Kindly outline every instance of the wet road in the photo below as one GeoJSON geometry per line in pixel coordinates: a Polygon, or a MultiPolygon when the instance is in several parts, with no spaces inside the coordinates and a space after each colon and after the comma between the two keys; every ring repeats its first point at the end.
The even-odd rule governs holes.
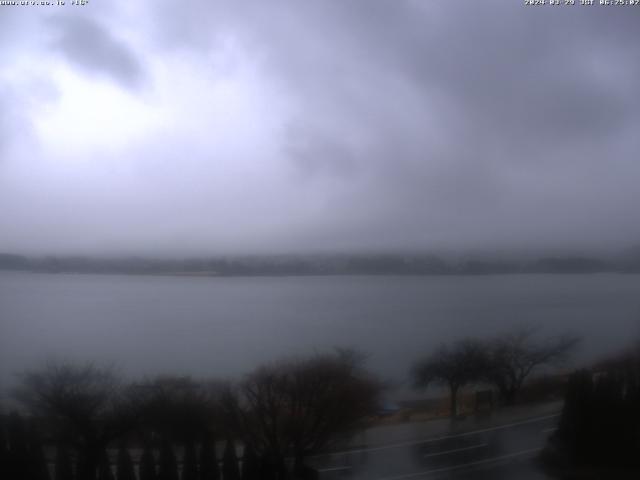
{"type": "Polygon", "coordinates": [[[531,480],[548,478],[536,467],[535,459],[554,429],[559,417],[556,413],[469,431],[387,444],[344,452],[316,459],[316,464],[321,474],[321,480],[330,480],[342,478],[376,480],[394,480],[430,478],[465,479],[514,479],[531,480]]]}

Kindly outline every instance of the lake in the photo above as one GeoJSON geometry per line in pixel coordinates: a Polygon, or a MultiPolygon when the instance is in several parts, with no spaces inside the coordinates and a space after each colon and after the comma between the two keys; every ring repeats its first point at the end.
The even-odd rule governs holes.
{"type": "Polygon", "coordinates": [[[0,278],[0,378],[5,389],[15,373],[41,364],[47,357],[116,363],[125,373],[137,376],[159,373],[190,374],[199,377],[232,377],[247,372],[260,363],[291,354],[322,352],[336,346],[351,346],[369,354],[368,367],[386,378],[403,382],[413,361],[442,342],[466,336],[488,336],[520,324],[539,325],[541,336],[569,332],[584,336],[574,362],[588,361],[625,346],[640,338],[640,277],[636,275],[607,274],[577,275],[398,276],[254,277],[193,277],[1,273],[0,278]]]}

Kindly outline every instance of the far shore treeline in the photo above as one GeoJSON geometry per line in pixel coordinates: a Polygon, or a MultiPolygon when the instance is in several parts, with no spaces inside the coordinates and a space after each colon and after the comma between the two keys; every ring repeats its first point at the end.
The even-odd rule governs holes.
{"type": "Polygon", "coordinates": [[[375,254],[257,255],[179,258],[62,256],[27,256],[0,252],[0,270],[51,273],[139,274],[156,275],[245,276],[309,275],[457,275],[539,273],[603,273],[607,272],[640,273],[640,247],[619,255],[603,257],[576,255],[559,255],[518,259],[476,255],[464,255],[447,257],[430,254],[375,254]]]}

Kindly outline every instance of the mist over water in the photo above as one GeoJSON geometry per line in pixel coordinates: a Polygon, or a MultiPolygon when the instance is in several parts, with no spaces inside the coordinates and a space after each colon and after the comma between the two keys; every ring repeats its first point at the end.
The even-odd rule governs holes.
{"type": "Polygon", "coordinates": [[[82,361],[113,362],[129,377],[162,373],[189,374],[199,377],[227,378],[240,376],[262,363],[290,355],[323,352],[334,347],[353,347],[369,355],[368,368],[399,385],[406,380],[412,363],[441,343],[467,336],[489,337],[520,325],[538,325],[541,337],[571,332],[584,338],[572,361],[578,365],[624,347],[640,337],[640,285],[637,275],[600,274],[586,275],[502,275],[474,276],[363,276],[193,278],[141,276],[0,273],[0,314],[3,320],[0,338],[0,376],[4,388],[14,382],[12,375],[52,357],[82,361]]]}

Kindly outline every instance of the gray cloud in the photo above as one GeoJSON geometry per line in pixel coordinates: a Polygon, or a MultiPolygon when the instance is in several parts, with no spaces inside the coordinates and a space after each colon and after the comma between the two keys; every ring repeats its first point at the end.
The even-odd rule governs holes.
{"type": "MultiPolygon", "coordinates": [[[[83,74],[105,74],[126,88],[133,86],[145,108],[157,108],[146,123],[125,142],[115,126],[111,135],[123,145],[110,152],[111,143],[84,146],[94,160],[75,169],[51,163],[41,170],[43,190],[13,189],[33,202],[46,192],[56,200],[47,202],[42,213],[22,206],[19,227],[0,214],[0,225],[9,232],[0,249],[106,249],[210,252],[237,251],[339,249],[555,247],[618,248],[640,241],[640,219],[632,206],[640,202],[638,149],[639,101],[633,85],[640,74],[638,9],[572,7],[529,9],[516,2],[453,3],[408,1],[393,2],[279,1],[233,5],[196,0],[188,9],[166,1],[131,11],[117,9],[92,17],[49,18],[59,49],[72,68],[83,74]],[[62,233],[38,220],[69,209],[75,205],[62,233]],[[119,33],[121,19],[139,29],[135,53],[119,33]]],[[[76,139],[69,137],[69,155],[76,155],[76,139]]],[[[10,178],[21,181],[14,166],[10,178]]],[[[35,108],[28,116],[33,121],[39,113],[35,108]]]]}
{"type": "Polygon", "coordinates": [[[140,61],[128,45],[114,36],[109,29],[92,19],[78,16],[66,18],[51,18],[51,24],[56,32],[54,43],[67,60],[85,71],[110,77],[128,87],[139,87],[144,77],[140,61]]]}

